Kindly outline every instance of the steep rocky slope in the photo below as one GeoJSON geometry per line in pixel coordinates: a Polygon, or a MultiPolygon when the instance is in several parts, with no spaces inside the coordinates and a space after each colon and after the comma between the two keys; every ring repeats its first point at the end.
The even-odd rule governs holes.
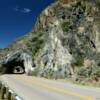
{"type": "MultiPolygon", "coordinates": [[[[18,40],[10,46],[3,51],[7,51],[11,52],[11,50],[21,49],[25,49],[30,50],[31,53],[32,51],[33,59],[33,60],[35,64],[35,69],[33,72],[34,75],[41,76],[48,78],[64,78],[73,77],[77,80],[83,79],[81,80],[83,80],[87,78],[92,79],[99,81],[100,79],[100,0],[56,0],[53,4],[46,8],[40,15],[37,20],[35,27],[33,28],[33,32],[30,33],[26,36],[21,39],[18,40]]],[[[1,51],[1,54],[5,54],[5,55],[9,52],[3,53],[1,51]]]]}
{"type": "Polygon", "coordinates": [[[89,77],[91,76],[100,78],[100,1],[98,0],[57,0],[56,2],[44,10],[38,19],[34,29],[34,32],[41,32],[45,37],[45,41],[43,49],[42,48],[36,57],[35,56],[36,69],[34,73],[35,74],[49,78],[63,78],[75,76],[79,78],[79,76],[84,77],[89,77]]]}

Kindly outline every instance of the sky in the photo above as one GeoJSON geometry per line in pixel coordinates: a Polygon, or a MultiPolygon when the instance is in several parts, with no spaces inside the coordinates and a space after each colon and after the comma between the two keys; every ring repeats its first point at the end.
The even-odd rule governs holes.
{"type": "Polygon", "coordinates": [[[53,0],[0,0],[0,48],[3,48],[10,44],[16,39],[19,37],[20,37],[26,34],[26,33],[31,31],[38,15],[40,14],[40,12],[53,2],[55,1],[53,0]]]}

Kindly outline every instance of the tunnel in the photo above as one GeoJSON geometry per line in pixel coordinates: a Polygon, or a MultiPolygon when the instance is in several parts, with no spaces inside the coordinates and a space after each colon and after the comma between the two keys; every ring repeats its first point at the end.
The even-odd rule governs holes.
{"type": "Polygon", "coordinates": [[[31,54],[28,52],[21,51],[17,51],[17,52],[12,53],[8,55],[7,54],[7,58],[6,56],[2,64],[3,72],[3,73],[8,74],[22,74],[27,73],[28,74],[29,72],[30,74],[33,69],[33,62],[31,54]]]}
{"type": "Polygon", "coordinates": [[[24,74],[25,73],[25,69],[23,61],[19,61],[13,60],[9,62],[8,61],[5,65],[4,63],[3,66],[5,70],[5,72],[3,73],[10,74],[24,74]]]}

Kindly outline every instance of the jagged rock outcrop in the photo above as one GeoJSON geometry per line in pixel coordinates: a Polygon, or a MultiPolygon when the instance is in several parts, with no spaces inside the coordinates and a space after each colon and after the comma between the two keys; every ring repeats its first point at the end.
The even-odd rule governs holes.
{"type": "Polygon", "coordinates": [[[72,74],[73,73],[71,68],[71,64],[73,60],[73,58],[71,54],[69,53],[68,49],[63,46],[61,42],[60,37],[63,33],[63,31],[60,25],[59,20],[55,20],[53,24],[51,25],[50,25],[49,29],[50,27],[49,31],[47,39],[48,37],[48,40],[46,42],[44,47],[43,50],[42,49],[39,55],[36,59],[36,66],[41,67],[39,68],[40,70],[39,74],[38,72],[37,74],[41,76],[48,77],[56,77],[63,78],[68,76],[72,74]]]}
{"type": "Polygon", "coordinates": [[[46,77],[53,77],[64,78],[70,76],[75,75],[80,68],[77,67],[84,67],[84,65],[86,65],[86,67],[90,67],[93,65],[98,66],[99,68],[100,64],[100,29],[99,31],[100,23],[100,1],[98,0],[57,0],[56,2],[44,10],[38,19],[34,29],[34,32],[39,32],[43,33],[45,41],[45,43],[44,47],[40,51],[35,58],[36,68],[36,72],[35,74],[46,77]],[[88,63],[87,61],[91,62],[90,64],[84,64],[84,63],[88,63]]]}

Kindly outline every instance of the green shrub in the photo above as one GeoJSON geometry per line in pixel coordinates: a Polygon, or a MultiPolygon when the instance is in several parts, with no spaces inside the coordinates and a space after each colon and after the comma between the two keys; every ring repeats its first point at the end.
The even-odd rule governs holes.
{"type": "Polygon", "coordinates": [[[88,77],[97,76],[95,77],[100,77],[100,67],[96,66],[97,65],[93,65],[87,68],[82,68],[84,67],[80,68],[80,71],[79,69],[78,74],[79,76],[88,77]]]}
{"type": "Polygon", "coordinates": [[[100,77],[100,67],[95,67],[92,73],[92,76],[94,76],[94,75],[98,77],[100,77]]]}
{"type": "Polygon", "coordinates": [[[77,56],[76,58],[75,65],[78,66],[83,66],[84,60],[84,58],[80,56],[77,56]]]}
{"type": "Polygon", "coordinates": [[[82,68],[78,71],[78,75],[84,77],[90,77],[92,73],[92,68],[88,67],[90,68],[82,68]]]}
{"type": "Polygon", "coordinates": [[[70,23],[68,22],[63,22],[62,24],[62,28],[64,32],[68,32],[70,23]]]}

